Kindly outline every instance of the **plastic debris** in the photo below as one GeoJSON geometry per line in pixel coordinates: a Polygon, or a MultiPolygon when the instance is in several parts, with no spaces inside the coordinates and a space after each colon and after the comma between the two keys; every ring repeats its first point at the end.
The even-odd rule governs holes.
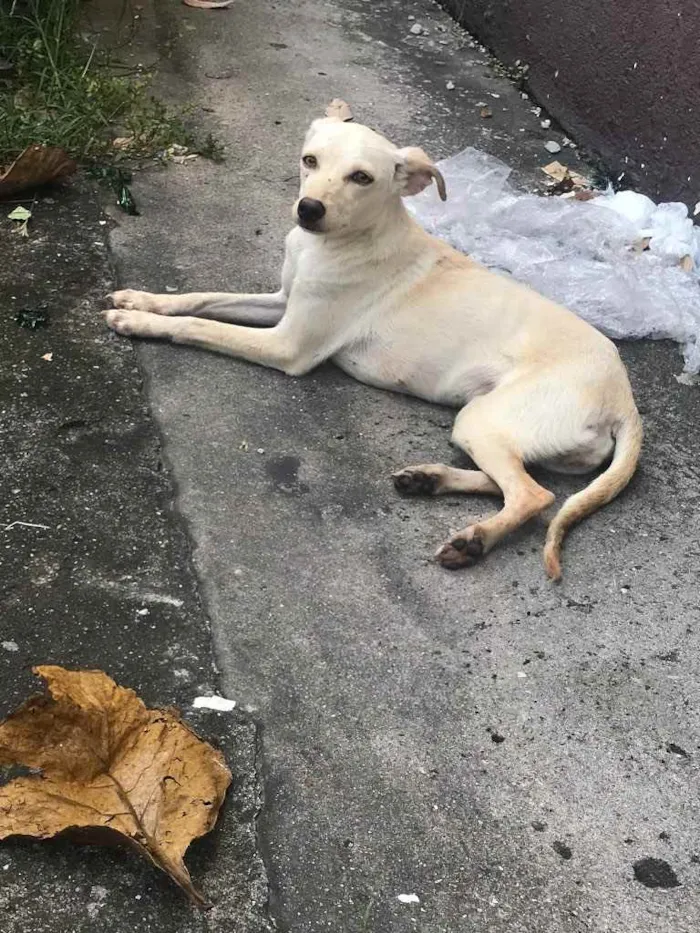
{"type": "Polygon", "coordinates": [[[36,330],[42,327],[48,326],[49,320],[49,315],[44,305],[34,309],[23,308],[18,311],[15,317],[15,322],[22,327],[31,330],[36,330]]]}
{"type": "Polygon", "coordinates": [[[650,199],[630,191],[614,193],[611,189],[589,200],[560,197],[544,197],[515,190],[507,181],[512,170],[503,162],[470,147],[438,165],[446,180],[448,199],[444,205],[431,188],[406,203],[425,228],[494,270],[509,274],[565,306],[613,338],[670,338],[682,344],[686,375],[700,373],[700,228],[694,226],[684,204],[655,204],[650,199]],[[686,272],[680,264],[688,256],[694,267],[686,272]],[[648,250],[634,247],[648,237],[648,250]]]}
{"type": "Polygon", "coordinates": [[[197,709],[205,708],[222,712],[231,712],[236,706],[236,701],[232,700],[216,695],[212,696],[199,696],[195,698],[192,705],[197,709]]]}
{"type": "Polygon", "coordinates": [[[397,894],[397,900],[404,904],[420,904],[420,898],[415,894],[397,894]]]}

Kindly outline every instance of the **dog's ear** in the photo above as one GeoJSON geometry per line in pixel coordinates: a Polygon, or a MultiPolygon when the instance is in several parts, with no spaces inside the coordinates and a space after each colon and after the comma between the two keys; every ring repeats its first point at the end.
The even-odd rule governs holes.
{"type": "Polygon", "coordinates": [[[441,200],[445,201],[447,197],[444,178],[433,162],[422,149],[415,147],[408,147],[397,151],[401,161],[396,164],[396,176],[402,183],[402,196],[411,196],[421,192],[435,180],[441,200]]]}
{"type": "Polygon", "coordinates": [[[326,109],[325,116],[328,118],[339,120],[343,122],[352,122],[354,119],[350,106],[344,101],[340,99],[333,99],[326,109]]]}

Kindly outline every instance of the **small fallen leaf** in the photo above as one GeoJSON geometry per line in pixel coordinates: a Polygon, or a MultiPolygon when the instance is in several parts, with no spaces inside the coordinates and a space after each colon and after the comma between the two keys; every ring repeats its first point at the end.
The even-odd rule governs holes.
{"type": "Polygon", "coordinates": [[[169,875],[199,907],[207,906],[204,898],[195,888],[182,858],[192,841],[212,830],[232,776],[221,754],[193,733],[178,717],[177,712],[147,708],[132,690],[119,686],[102,671],[69,671],[57,666],[39,666],[33,671],[46,682],[48,694],[34,696],[0,725],[0,766],[23,766],[37,772],[0,785],[0,840],[18,836],[45,840],[65,832],[83,841],[130,846],[169,875]]]}
{"type": "Polygon", "coordinates": [[[41,356],[43,360],[51,362],[53,359],[53,352],[49,352],[41,356]]]}
{"type": "Polygon", "coordinates": [[[575,188],[585,188],[590,186],[590,181],[582,175],[570,169],[558,161],[554,161],[540,168],[542,171],[557,183],[549,188],[548,194],[563,194],[572,192],[575,188]]]}
{"type": "Polygon", "coordinates": [[[22,190],[46,184],[64,177],[76,171],[77,165],[61,147],[53,147],[36,144],[27,147],[0,177],[0,200],[9,197],[22,190]]]}
{"type": "Polygon", "coordinates": [[[680,259],[680,267],[686,272],[692,272],[694,268],[694,261],[690,255],[686,255],[680,259]]]}
{"type": "Polygon", "coordinates": [[[183,3],[191,7],[203,9],[223,9],[229,7],[233,2],[233,0],[183,0],[183,3]]]}
{"type": "Polygon", "coordinates": [[[15,221],[27,222],[31,218],[32,214],[30,210],[22,206],[18,206],[11,211],[8,215],[8,219],[15,221]]]}
{"type": "Polygon", "coordinates": [[[493,116],[492,109],[487,106],[483,106],[480,111],[480,117],[484,119],[489,118],[493,116]]]}
{"type": "Polygon", "coordinates": [[[355,120],[350,107],[344,100],[336,98],[332,100],[326,109],[325,114],[328,117],[334,117],[343,121],[344,122],[350,122],[355,120]]]}
{"type": "Polygon", "coordinates": [[[554,161],[545,166],[541,167],[541,171],[558,181],[562,181],[568,173],[568,168],[558,161],[554,161]]]}
{"type": "Polygon", "coordinates": [[[128,137],[118,137],[113,139],[112,144],[113,148],[124,150],[129,148],[134,145],[135,139],[132,135],[128,137]]]}

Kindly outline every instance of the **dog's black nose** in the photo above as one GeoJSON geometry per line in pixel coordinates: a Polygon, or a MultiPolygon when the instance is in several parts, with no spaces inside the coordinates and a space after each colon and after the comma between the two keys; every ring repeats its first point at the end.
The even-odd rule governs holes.
{"type": "Polygon", "coordinates": [[[298,217],[302,224],[311,225],[316,223],[322,219],[326,212],[325,206],[321,201],[314,199],[305,197],[300,200],[297,210],[298,217]]]}

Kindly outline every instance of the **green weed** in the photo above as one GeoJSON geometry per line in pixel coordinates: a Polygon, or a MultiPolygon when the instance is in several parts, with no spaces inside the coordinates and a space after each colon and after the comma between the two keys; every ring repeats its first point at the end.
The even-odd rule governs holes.
{"type": "MultiPolygon", "coordinates": [[[[177,142],[197,151],[197,141],[184,113],[174,113],[149,92],[150,75],[140,74],[134,77],[117,75],[107,52],[81,37],[82,0],[0,0],[0,165],[8,163],[30,144],[60,145],[73,157],[84,162],[99,160],[121,161],[127,156],[147,157],[177,142]],[[115,134],[132,140],[127,150],[115,150],[112,144],[115,134]]],[[[220,159],[222,149],[210,135],[201,145],[202,155],[220,159]]]]}

